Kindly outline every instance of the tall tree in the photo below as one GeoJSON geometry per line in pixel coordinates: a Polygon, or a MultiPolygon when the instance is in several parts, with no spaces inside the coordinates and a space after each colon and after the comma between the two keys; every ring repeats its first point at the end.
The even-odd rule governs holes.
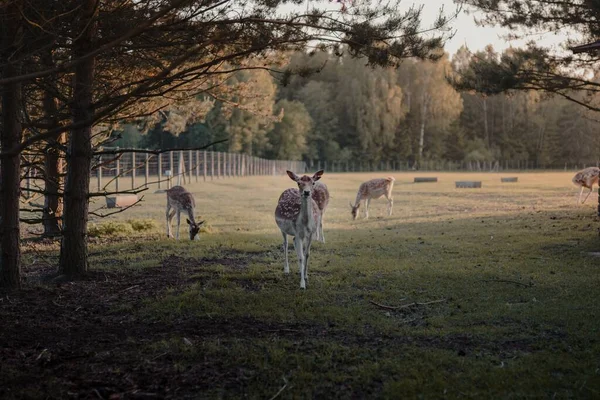
{"type": "Polygon", "coordinates": [[[91,162],[93,154],[92,140],[93,102],[93,92],[95,68],[95,57],[91,56],[85,57],[93,50],[97,32],[97,0],[85,0],[78,16],[78,35],[73,44],[73,54],[76,59],[86,57],[75,67],[72,110],[73,127],[70,132],[67,156],[67,175],[65,185],[65,213],[63,219],[63,234],[59,264],[59,272],[71,276],[83,273],[88,270],[87,245],[87,231],[91,162]]]}
{"type": "MultiPolygon", "coordinates": [[[[481,68],[476,72],[477,83],[467,77],[457,83],[457,87],[472,89],[483,82],[489,92],[498,93],[513,89],[522,90],[539,90],[558,95],[592,110],[600,111],[600,107],[594,100],[594,94],[600,92],[600,83],[595,79],[590,79],[586,71],[597,71],[600,60],[598,53],[588,54],[584,53],[576,55],[555,52],[530,42],[525,49],[517,49],[511,53],[505,53],[500,60],[490,60],[481,64],[481,68]],[[581,92],[586,96],[573,95],[573,90],[581,92]]],[[[582,0],[563,1],[545,0],[455,0],[455,2],[470,6],[483,12],[485,15],[480,24],[501,26],[509,28],[513,37],[526,37],[532,33],[552,34],[564,38],[563,47],[568,48],[574,45],[600,40],[600,3],[596,1],[582,0]]]]}
{"type": "Polygon", "coordinates": [[[313,122],[309,114],[303,104],[297,101],[280,100],[275,106],[274,111],[278,114],[283,114],[281,120],[275,123],[272,130],[268,134],[272,148],[267,153],[267,155],[277,159],[290,160],[301,160],[307,149],[306,142],[306,138],[311,129],[313,122]]]}
{"type": "MultiPolygon", "coordinates": [[[[19,214],[20,180],[20,154],[16,152],[6,153],[5,149],[11,149],[20,144],[23,132],[22,125],[22,116],[20,107],[22,99],[22,84],[18,81],[14,81],[2,86],[2,107],[0,129],[0,145],[3,151],[0,162],[0,286],[11,289],[20,287],[20,237],[19,214]]],[[[13,78],[20,75],[22,63],[20,49],[23,45],[23,29],[20,23],[21,19],[20,6],[19,2],[11,2],[2,9],[0,16],[0,31],[2,35],[0,53],[4,63],[0,73],[3,78],[13,78]]]]}
{"type": "Polygon", "coordinates": [[[417,146],[415,156],[417,166],[423,159],[426,145],[429,145],[431,155],[438,158],[443,152],[442,142],[451,123],[458,118],[463,109],[461,96],[446,82],[446,76],[449,72],[451,67],[446,54],[437,62],[431,62],[427,61],[407,63],[398,70],[401,78],[401,85],[406,81],[406,77],[410,77],[409,91],[410,100],[406,101],[410,105],[409,112],[413,125],[413,134],[416,138],[417,146]]]}
{"type": "Polygon", "coordinates": [[[342,64],[339,71],[343,78],[338,89],[336,103],[340,111],[343,132],[354,132],[354,138],[348,138],[346,143],[354,147],[365,160],[379,162],[385,158],[384,149],[392,146],[396,130],[404,116],[404,110],[402,106],[402,89],[397,83],[396,75],[393,70],[380,67],[366,73],[365,60],[346,58],[342,64]]]}

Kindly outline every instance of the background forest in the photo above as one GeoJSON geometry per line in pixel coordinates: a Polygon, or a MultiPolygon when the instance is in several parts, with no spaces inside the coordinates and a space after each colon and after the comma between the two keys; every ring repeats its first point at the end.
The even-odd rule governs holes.
{"type": "Polygon", "coordinates": [[[240,71],[227,83],[235,97],[202,97],[162,110],[158,117],[123,126],[115,135],[120,136],[115,146],[160,149],[199,146],[209,142],[227,138],[228,142],[215,147],[219,151],[242,152],[251,155],[276,159],[303,160],[309,163],[357,160],[373,162],[407,162],[416,168],[424,160],[459,161],[527,160],[538,167],[561,167],[567,164],[595,163],[600,149],[599,122],[583,108],[569,101],[532,91],[485,95],[485,87],[475,92],[458,92],[453,85],[457,75],[465,76],[482,61],[511,56],[512,48],[499,55],[490,45],[485,51],[472,54],[464,47],[451,57],[446,55],[438,62],[406,59],[399,68],[373,68],[364,61],[346,55],[339,57],[324,52],[288,54],[284,62],[291,71],[320,71],[289,76],[258,69],[240,71]]]}

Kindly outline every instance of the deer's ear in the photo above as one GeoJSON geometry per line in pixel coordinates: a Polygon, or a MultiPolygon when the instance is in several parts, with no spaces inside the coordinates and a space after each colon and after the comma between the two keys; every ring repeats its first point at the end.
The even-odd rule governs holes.
{"type": "Polygon", "coordinates": [[[186,218],[186,221],[188,225],[192,225],[192,224],[188,218],[186,218]]]}
{"type": "Polygon", "coordinates": [[[354,207],[354,206],[349,200],[349,205],[352,210],[354,207]]]}
{"type": "Polygon", "coordinates": [[[298,177],[294,172],[287,170],[287,174],[292,180],[297,181],[298,179],[298,177]]]}
{"type": "Polygon", "coordinates": [[[196,225],[200,226],[205,223],[205,221],[201,221],[196,225]]]}
{"type": "Polygon", "coordinates": [[[324,170],[320,170],[318,171],[313,175],[312,179],[315,181],[319,180],[322,176],[324,172],[324,170]]]}

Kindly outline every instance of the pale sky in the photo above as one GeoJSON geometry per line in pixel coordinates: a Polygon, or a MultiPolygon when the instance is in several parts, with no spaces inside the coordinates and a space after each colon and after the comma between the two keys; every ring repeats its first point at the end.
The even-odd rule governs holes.
{"type": "MultiPolygon", "coordinates": [[[[495,50],[499,52],[511,46],[516,47],[523,47],[529,41],[534,41],[540,45],[551,48],[558,52],[562,52],[559,44],[565,41],[566,36],[552,33],[540,34],[520,40],[507,41],[503,36],[510,31],[506,29],[495,27],[483,27],[476,25],[474,19],[483,15],[478,12],[472,12],[468,15],[464,8],[450,24],[456,32],[453,38],[446,43],[446,50],[451,56],[464,44],[473,52],[483,50],[488,44],[492,44],[495,50]]],[[[426,28],[432,25],[439,12],[440,7],[444,7],[444,12],[448,17],[456,11],[457,7],[453,0],[398,0],[401,9],[407,9],[412,5],[417,6],[424,5],[422,27],[426,28]]],[[[335,0],[331,1],[325,0],[305,0],[309,2],[299,6],[285,5],[282,10],[301,7],[305,8],[314,2],[328,9],[339,10],[342,5],[335,0]]],[[[374,5],[379,0],[372,0],[374,5]]]]}
{"type": "MultiPolygon", "coordinates": [[[[451,23],[452,28],[456,31],[455,35],[446,45],[446,51],[452,55],[464,44],[473,52],[483,49],[486,45],[491,44],[498,51],[505,49],[511,46],[516,47],[524,46],[527,41],[533,40],[539,44],[560,51],[559,43],[565,40],[565,36],[558,36],[552,33],[532,36],[527,40],[523,40],[508,42],[502,36],[509,32],[507,29],[492,27],[483,27],[475,25],[474,18],[483,15],[478,13],[468,15],[463,8],[456,20],[451,23]]],[[[453,14],[457,8],[452,0],[433,0],[409,1],[403,0],[404,6],[408,7],[412,4],[416,5],[425,4],[423,19],[424,26],[428,26],[433,22],[438,13],[439,9],[443,6],[446,15],[453,14]]]]}

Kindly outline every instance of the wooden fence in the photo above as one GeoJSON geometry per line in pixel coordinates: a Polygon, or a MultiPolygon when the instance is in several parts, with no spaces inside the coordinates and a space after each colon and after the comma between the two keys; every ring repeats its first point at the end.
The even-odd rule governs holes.
{"type": "Polygon", "coordinates": [[[115,191],[125,191],[156,184],[159,188],[169,188],[174,185],[195,182],[227,178],[266,175],[283,175],[287,169],[302,174],[306,169],[306,163],[299,161],[269,160],[237,153],[190,150],[170,151],[158,155],[136,152],[124,152],[121,157],[107,156],[99,157],[95,163],[97,167],[92,170],[92,182],[95,180],[98,191],[105,191],[109,185],[115,191]]]}

